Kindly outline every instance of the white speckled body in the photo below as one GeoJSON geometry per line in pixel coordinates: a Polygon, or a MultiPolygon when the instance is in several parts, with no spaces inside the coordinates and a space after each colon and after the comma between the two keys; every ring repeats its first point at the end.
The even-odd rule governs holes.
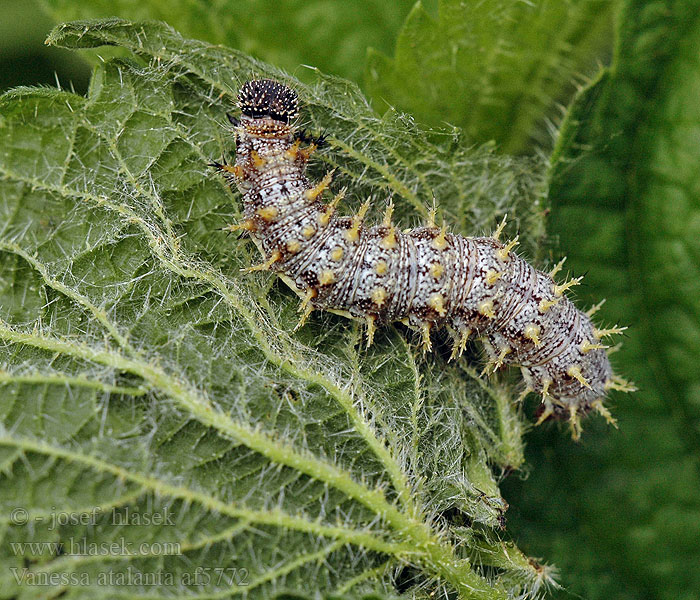
{"type": "MultiPolygon", "coordinates": [[[[322,193],[305,178],[305,167],[312,150],[303,149],[287,116],[295,114],[291,107],[284,119],[266,114],[249,116],[242,100],[243,115],[236,129],[236,162],[234,168],[226,167],[227,176],[242,192],[247,227],[269,261],[269,269],[285,274],[307,295],[313,308],[342,310],[355,317],[383,323],[401,320],[428,333],[431,326],[447,326],[456,338],[464,340],[471,334],[482,339],[495,365],[511,363],[520,366],[529,389],[540,393],[552,414],[585,414],[605,393],[612,374],[606,351],[598,344],[599,336],[587,315],[576,309],[549,275],[539,272],[494,237],[467,238],[430,226],[402,233],[388,221],[381,225],[363,226],[361,217],[337,217],[320,198],[322,193]]],[[[256,97],[257,106],[267,101],[256,97]]]]}

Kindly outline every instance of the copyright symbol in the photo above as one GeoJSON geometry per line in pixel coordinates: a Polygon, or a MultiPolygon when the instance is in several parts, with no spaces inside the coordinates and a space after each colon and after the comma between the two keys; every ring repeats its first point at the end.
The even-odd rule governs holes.
{"type": "Polygon", "coordinates": [[[27,510],[20,507],[18,507],[11,511],[10,518],[10,522],[15,525],[23,525],[27,523],[29,519],[27,510]]]}

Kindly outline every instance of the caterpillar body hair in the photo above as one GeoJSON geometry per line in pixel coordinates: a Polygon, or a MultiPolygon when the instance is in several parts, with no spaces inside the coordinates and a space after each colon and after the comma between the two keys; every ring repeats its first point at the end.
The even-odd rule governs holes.
{"type": "Polygon", "coordinates": [[[272,270],[286,277],[302,294],[303,319],[314,309],[329,310],[366,321],[368,345],[377,325],[399,320],[421,331],[424,348],[430,349],[430,329],[446,326],[454,339],[453,357],[460,356],[470,336],[482,339],[490,359],[487,369],[509,364],[520,366],[526,385],[525,393],[536,392],[542,396],[541,422],[550,416],[569,419],[576,438],[580,430],[579,417],[594,408],[614,423],[602,401],[608,389],[630,387],[613,375],[603,338],[622,329],[599,330],[564,294],[577,280],[557,285],[552,275],[541,272],[513,252],[516,240],[506,243],[499,240],[503,223],[491,237],[463,237],[431,224],[402,233],[391,221],[391,203],[381,224],[369,226],[363,222],[367,204],[355,216],[339,216],[334,213],[342,193],[326,204],[320,198],[331,182],[331,173],[314,186],[304,174],[310,156],[322,140],[297,132],[293,124],[299,110],[297,93],[284,84],[266,78],[245,82],[239,93],[240,120],[234,120],[236,141],[236,165],[213,163],[243,195],[244,221],[229,229],[247,229],[264,255],[264,263],[249,270],[272,270]]]}

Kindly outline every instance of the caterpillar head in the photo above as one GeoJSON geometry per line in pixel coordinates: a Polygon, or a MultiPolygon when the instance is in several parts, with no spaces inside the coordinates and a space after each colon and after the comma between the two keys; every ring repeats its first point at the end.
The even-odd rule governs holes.
{"type": "Polygon", "coordinates": [[[298,116],[298,94],[288,87],[276,81],[268,79],[259,79],[246,82],[241,88],[238,95],[238,104],[243,115],[256,119],[267,117],[287,124],[298,116]]]}

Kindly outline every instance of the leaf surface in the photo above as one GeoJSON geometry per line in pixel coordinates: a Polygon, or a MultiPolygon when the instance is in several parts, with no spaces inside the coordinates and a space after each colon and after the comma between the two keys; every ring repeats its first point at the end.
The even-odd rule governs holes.
{"type": "Polygon", "coordinates": [[[353,84],[320,75],[311,87],[233,50],[183,38],[166,25],[112,20],[64,24],[51,33],[49,43],[75,49],[115,44],[133,53],[132,60],[111,60],[95,70],[87,97],[47,88],[16,89],[0,99],[0,252],[1,452],[2,515],[24,507],[32,527],[6,519],[2,526],[2,587],[10,595],[45,590],[31,583],[49,575],[85,577],[89,586],[62,581],[52,589],[68,598],[116,597],[154,593],[147,577],[157,577],[161,597],[236,596],[271,598],[282,592],[312,594],[363,593],[435,595],[443,587],[465,598],[498,599],[539,590],[548,576],[501,535],[504,504],[493,472],[522,464],[521,423],[512,405],[512,385],[507,379],[481,380],[474,360],[448,366],[439,355],[420,358],[407,332],[388,328],[366,352],[356,323],[321,313],[295,334],[297,298],[271,275],[245,276],[239,271],[256,259],[250,244],[229,237],[220,229],[238,216],[238,199],[206,166],[234,149],[225,117],[241,81],[261,75],[279,78],[298,89],[304,106],[303,126],[329,132],[330,148],[313,167],[313,177],[337,166],[336,186],[349,186],[349,203],[356,208],[368,193],[394,196],[405,225],[425,215],[433,192],[464,234],[487,231],[506,210],[534,250],[539,236],[541,180],[536,162],[498,157],[488,148],[466,150],[454,133],[434,145],[409,119],[390,113],[379,120],[353,84]],[[169,514],[172,520],[147,527],[124,524],[129,514],[169,514]],[[92,521],[51,527],[51,514],[91,514],[92,521]],[[110,543],[123,543],[117,553],[74,552],[80,542],[96,550],[110,543]],[[31,540],[58,544],[53,548],[16,546],[31,540]]]}

